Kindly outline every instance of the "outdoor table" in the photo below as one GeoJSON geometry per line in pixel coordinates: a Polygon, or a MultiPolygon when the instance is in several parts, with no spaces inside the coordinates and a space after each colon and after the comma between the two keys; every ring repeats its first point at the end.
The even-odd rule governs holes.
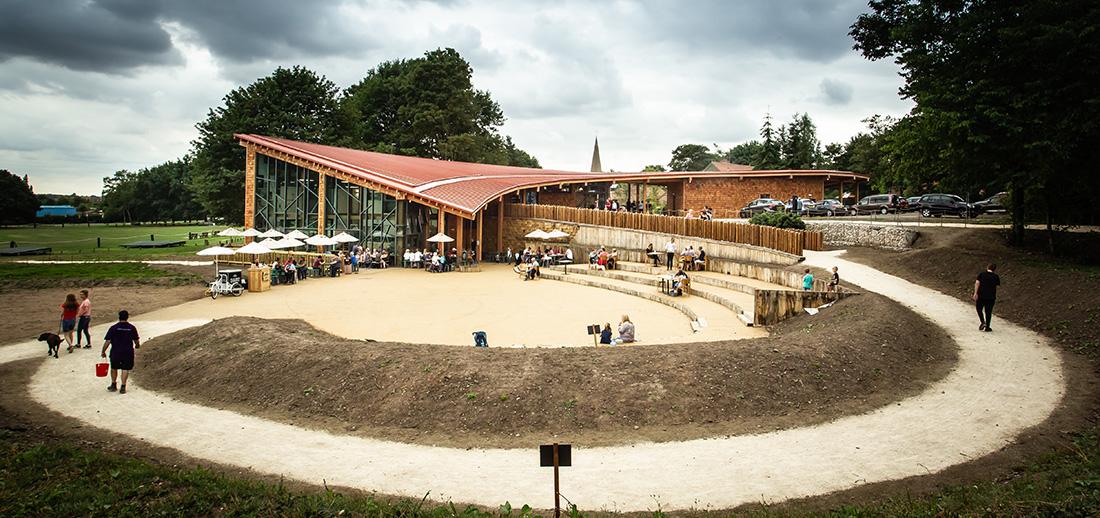
{"type": "Polygon", "coordinates": [[[674,277],[671,275],[658,275],[659,285],[661,292],[666,294],[670,291],[673,284],[674,277]]]}

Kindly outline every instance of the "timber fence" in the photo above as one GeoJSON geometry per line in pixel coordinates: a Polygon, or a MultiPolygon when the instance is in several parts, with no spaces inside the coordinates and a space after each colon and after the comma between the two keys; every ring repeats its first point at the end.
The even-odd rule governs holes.
{"type": "Polygon", "coordinates": [[[543,219],[591,225],[630,229],[716,240],[764,247],[800,256],[804,250],[822,250],[824,243],[822,232],[798,230],[724,221],[711,221],[642,213],[619,212],[548,205],[530,205],[508,204],[504,215],[510,217],[543,219]]]}

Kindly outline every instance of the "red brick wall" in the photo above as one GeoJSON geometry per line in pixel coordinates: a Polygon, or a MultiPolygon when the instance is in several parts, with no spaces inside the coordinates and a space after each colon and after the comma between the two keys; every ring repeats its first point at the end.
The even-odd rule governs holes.
{"type": "Polygon", "coordinates": [[[766,194],[773,198],[787,201],[794,193],[803,198],[811,193],[816,200],[824,199],[824,177],[795,177],[793,178],[720,178],[694,179],[690,182],[683,181],[683,209],[691,208],[697,211],[708,205],[715,210],[718,217],[736,217],[736,212],[754,199],[766,194]]]}

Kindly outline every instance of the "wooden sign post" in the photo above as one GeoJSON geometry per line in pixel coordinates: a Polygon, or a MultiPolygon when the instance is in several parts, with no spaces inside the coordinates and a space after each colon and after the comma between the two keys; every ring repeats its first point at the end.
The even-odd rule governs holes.
{"type": "Polygon", "coordinates": [[[587,326],[587,333],[592,336],[593,336],[594,346],[598,346],[598,338],[601,333],[601,329],[599,324],[595,324],[587,326]]]}
{"type": "Polygon", "coordinates": [[[559,466],[567,467],[571,466],[571,444],[562,444],[554,443],[550,445],[540,445],[540,467],[553,467],[554,471],[554,495],[555,507],[554,518],[560,518],[560,495],[559,472],[559,466]]]}

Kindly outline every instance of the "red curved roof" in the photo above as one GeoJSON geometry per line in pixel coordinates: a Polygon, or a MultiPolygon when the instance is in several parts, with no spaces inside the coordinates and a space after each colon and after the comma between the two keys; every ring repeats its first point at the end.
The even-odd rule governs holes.
{"type": "Polygon", "coordinates": [[[741,170],[726,172],[615,172],[603,173],[579,172],[460,162],[404,156],[323,145],[251,134],[234,135],[240,142],[254,144],[261,154],[265,148],[291,155],[302,160],[331,168],[351,176],[401,192],[413,199],[420,199],[442,205],[471,216],[492,200],[520,189],[540,186],[594,182],[648,180],[652,182],[697,177],[752,177],[841,175],[866,180],[866,176],[844,171],[818,170],[773,170],[763,171],[741,170]]]}

